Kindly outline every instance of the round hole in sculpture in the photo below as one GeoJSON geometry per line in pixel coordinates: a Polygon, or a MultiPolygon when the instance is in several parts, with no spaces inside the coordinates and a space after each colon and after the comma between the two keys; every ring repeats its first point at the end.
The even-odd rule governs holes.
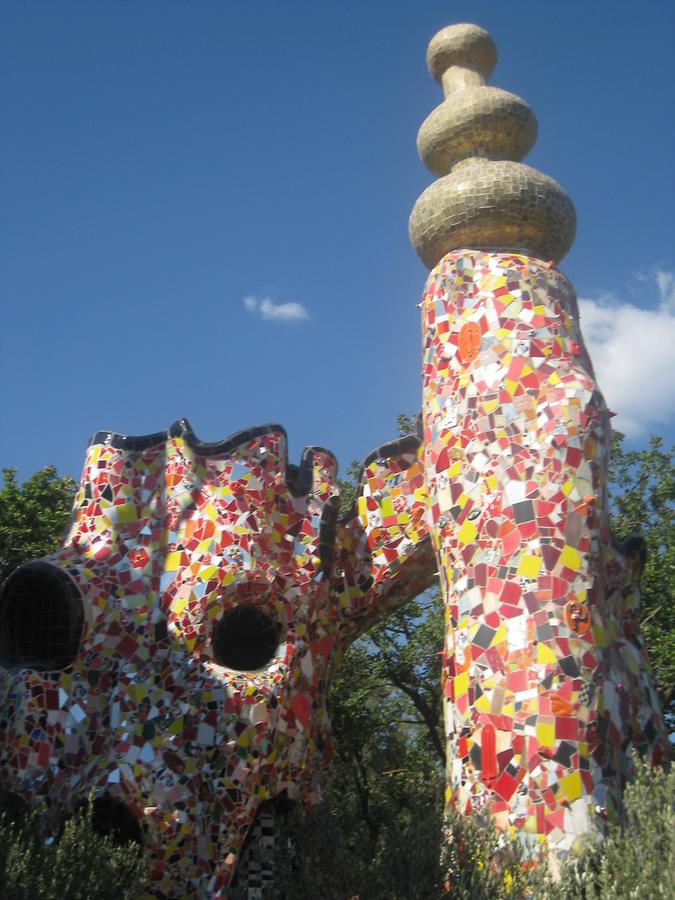
{"type": "Polygon", "coordinates": [[[0,788],[0,807],[4,816],[8,822],[13,823],[23,822],[30,814],[30,806],[22,797],[12,792],[0,788]]]}
{"type": "Polygon", "coordinates": [[[38,671],[57,671],[67,668],[74,660],[79,650],[83,626],[82,598],[77,587],[67,573],[48,562],[36,561],[20,566],[7,580],[0,596],[0,664],[8,668],[29,668],[38,671]]]}
{"type": "Polygon", "coordinates": [[[226,613],[216,625],[212,642],[214,657],[219,664],[233,669],[250,671],[262,668],[275,656],[278,644],[279,626],[269,615],[252,605],[241,605],[226,613]]]}
{"type": "Polygon", "coordinates": [[[143,844],[143,834],[137,819],[123,802],[106,794],[94,799],[92,805],[92,828],[98,833],[104,836],[111,836],[116,844],[125,845],[132,843],[143,844]]]}

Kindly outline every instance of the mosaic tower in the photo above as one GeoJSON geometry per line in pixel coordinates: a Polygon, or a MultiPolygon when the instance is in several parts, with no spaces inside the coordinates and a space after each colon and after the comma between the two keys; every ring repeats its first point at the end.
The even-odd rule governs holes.
{"type": "Polygon", "coordinates": [[[533,850],[544,844],[555,853],[581,850],[584,837],[620,813],[621,788],[630,771],[632,748],[640,748],[656,763],[666,750],[665,731],[638,626],[639,578],[645,546],[637,537],[618,545],[610,536],[607,502],[607,461],[611,435],[609,415],[582,338],[574,289],[555,267],[574,241],[575,210],[556,181],[519,162],[536,141],[536,120],[528,105],[516,96],[485,84],[496,63],[496,47],[487,32],[471,24],[445,27],[430,42],[427,58],[430,73],[443,87],[445,99],[422,124],[418,137],[419,156],[438,178],[418,199],[410,217],[410,239],[430,270],[422,301],[424,454],[430,531],[439,563],[446,608],[443,684],[447,741],[447,801],[464,812],[491,812],[499,826],[522,834],[533,850]]]}

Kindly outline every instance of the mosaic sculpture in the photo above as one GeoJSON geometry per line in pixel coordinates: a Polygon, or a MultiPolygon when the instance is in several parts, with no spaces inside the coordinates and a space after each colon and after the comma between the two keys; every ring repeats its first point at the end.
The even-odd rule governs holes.
{"type": "Polygon", "coordinates": [[[365,462],[355,514],[337,522],[336,460],[322,448],[307,448],[298,467],[287,464],[285,432],[274,424],[245,431],[217,444],[200,444],[184,420],[164,432],[140,438],[98,432],[90,444],[67,538],[58,554],[20,567],[6,582],[0,602],[0,766],[3,786],[29,802],[43,805],[57,830],[59,820],[92,798],[96,826],[143,842],[150,865],[153,897],[220,897],[231,882],[246,834],[270,801],[299,801],[309,806],[318,799],[332,754],[326,702],[332,669],[344,649],[362,631],[433,582],[435,566],[424,524],[424,475],[416,437],[383,446],[365,462]]]}
{"type": "Polygon", "coordinates": [[[605,818],[620,815],[622,787],[631,770],[631,750],[640,748],[656,765],[666,752],[667,738],[638,625],[639,577],[645,547],[638,538],[616,545],[609,531],[607,497],[607,462],[611,436],[608,413],[581,335],[574,290],[555,267],[574,241],[575,213],[571,203],[556,181],[519,162],[537,138],[535,117],[521,98],[485,84],[497,60],[491,36],[477,26],[459,25],[443,29],[430,42],[427,58],[430,73],[442,86],[446,97],[419,128],[418,146],[422,160],[439,178],[419,198],[410,217],[410,238],[430,273],[422,299],[424,456],[430,530],[437,555],[446,610],[443,680],[447,742],[447,801],[465,813],[490,811],[498,825],[519,833],[534,852],[544,844],[555,854],[577,849],[605,818]]]}
{"type": "MultiPolygon", "coordinates": [[[[276,424],[254,428],[215,444],[200,443],[183,419],[164,432],[140,438],[100,432],[91,440],[68,534],[58,554],[20,567],[6,582],[0,601],[0,776],[2,787],[43,808],[54,829],[79,805],[93,799],[95,825],[143,842],[150,864],[153,897],[222,897],[231,883],[249,831],[269,845],[274,802],[316,803],[332,756],[326,700],[333,669],[350,641],[434,582],[439,567],[447,609],[444,681],[448,746],[448,800],[465,812],[490,811],[497,822],[557,851],[572,850],[603,816],[617,813],[631,747],[645,748],[655,763],[666,750],[665,733],[637,625],[641,542],[613,545],[608,527],[606,489],[609,420],[579,329],[574,292],[554,265],[570,247],[574,232],[574,208],[556,182],[517,162],[535,142],[536,124],[529,107],[517,97],[484,85],[497,56],[489,35],[472,25],[440,31],[429,47],[429,65],[447,97],[420,128],[419,153],[439,178],[419,199],[410,218],[412,242],[431,271],[423,298],[423,440],[411,436],[381,447],[364,464],[354,512],[339,522],[335,458],[320,448],[307,448],[298,467],[287,464],[285,431],[276,424]]],[[[264,874],[250,866],[246,884],[264,874]]]]}

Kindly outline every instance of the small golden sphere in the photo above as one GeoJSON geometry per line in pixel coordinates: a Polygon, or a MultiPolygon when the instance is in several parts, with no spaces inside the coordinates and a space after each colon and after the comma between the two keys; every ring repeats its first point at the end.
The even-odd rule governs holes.
{"type": "Polygon", "coordinates": [[[435,80],[440,83],[443,74],[450,66],[458,66],[474,70],[487,79],[494,69],[497,58],[497,49],[490,35],[481,27],[471,24],[456,24],[442,29],[431,39],[427,52],[427,63],[430,73],[435,80]]]}

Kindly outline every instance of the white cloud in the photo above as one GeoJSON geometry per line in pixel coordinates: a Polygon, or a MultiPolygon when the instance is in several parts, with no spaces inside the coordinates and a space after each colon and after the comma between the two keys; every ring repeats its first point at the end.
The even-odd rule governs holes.
{"type": "Polygon", "coordinates": [[[245,309],[253,315],[257,315],[264,320],[287,321],[299,321],[308,319],[309,315],[305,306],[298,302],[288,302],[276,304],[272,301],[270,297],[258,298],[254,296],[247,296],[243,298],[243,302],[245,309]]]}
{"type": "Polygon", "coordinates": [[[648,276],[638,278],[656,297],[656,303],[648,310],[620,300],[615,295],[605,294],[593,299],[579,298],[582,332],[592,359],[598,383],[610,409],[618,414],[612,424],[631,437],[644,437],[652,426],[675,421],[675,273],[656,269],[648,276]]]}
{"type": "Polygon", "coordinates": [[[661,298],[662,303],[667,306],[673,311],[675,311],[675,273],[661,270],[655,271],[655,277],[661,298]]]}

